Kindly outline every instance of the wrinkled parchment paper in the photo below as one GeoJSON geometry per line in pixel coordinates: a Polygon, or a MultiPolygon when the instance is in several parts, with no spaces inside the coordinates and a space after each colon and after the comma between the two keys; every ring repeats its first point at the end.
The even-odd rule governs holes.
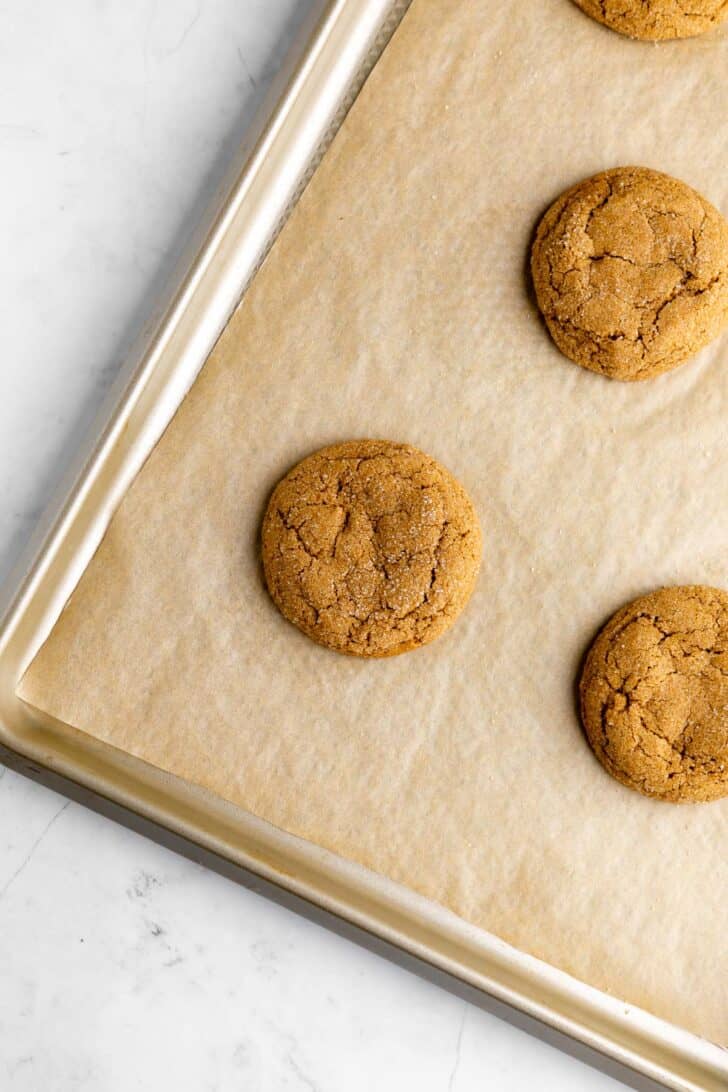
{"type": "Polygon", "coordinates": [[[192,391],[118,512],[97,555],[22,685],[23,697],[79,728],[203,786],[271,821],[416,889],[504,939],[590,983],[717,1041],[728,1043],[728,802],[678,807],[649,801],[620,786],[601,770],[582,738],[573,700],[577,666],[596,629],[623,602],[658,585],[682,581],[728,585],[728,341],[725,337],[687,367],[643,386],[612,383],[569,364],[552,346],[534,308],[525,272],[530,237],[540,213],[567,185],[615,164],[643,164],[683,177],[728,213],[726,36],[659,46],[629,42],[590,21],[568,0],[417,0],[192,391]],[[424,650],[388,661],[360,662],[316,647],[280,617],[263,591],[257,554],[259,521],[271,487],[293,463],[319,446],[349,437],[383,437],[412,442],[440,459],[469,489],[481,517],[486,550],[478,589],[465,615],[449,634],[424,650]]]}

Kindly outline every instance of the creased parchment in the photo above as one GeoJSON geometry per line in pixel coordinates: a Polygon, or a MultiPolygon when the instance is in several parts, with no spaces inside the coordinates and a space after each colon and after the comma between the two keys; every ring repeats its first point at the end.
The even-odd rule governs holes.
{"type": "Polygon", "coordinates": [[[588,20],[570,0],[416,0],[192,391],[119,510],[97,555],[21,687],[24,698],[80,728],[203,786],[273,822],[412,887],[510,942],[590,983],[717,1041],[728,1043],[728,801],[680,808],[646,800],[605,775],[583,740],[575,710],[574,685],[581,657],[596,629],[625,600],[664,583],[728,584],[728,340],[724,337],[686,367],[645,385],[614,384],[568,363],[553,347],[534,308],[525,271],[530,237],[540,213],[566,186],[607,166],[637,163],[682,177],[728,212],[726,36],[659,46],[630,42],[588,20]],[[451,633],[423,650],[388,661],[366,662],[340,657],[310,643],[276,613],[261,583],[256,538],[268,492],[291,464],[321,445],[352,437],[383,437],[415,443],[459,476],[476,503],[485,536],[484,562],[475,597],[451,633]]]}

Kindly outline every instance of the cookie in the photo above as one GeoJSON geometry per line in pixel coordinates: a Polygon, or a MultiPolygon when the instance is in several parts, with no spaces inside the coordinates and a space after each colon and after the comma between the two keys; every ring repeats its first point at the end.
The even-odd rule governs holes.
{"type": "Polygon", "coordinates": [[[674,802],[708,801],[728,795],[728,592],[703,586],[667,587],[636,600],[618,611],[603,629],[588,653],[580,683],[582,723],[594,752],[607,771],[624,784],[647,795],[674,802]]]}
{"type": "Polygon", "coordinates": [[[675,368],[713,340],[728,323],[728,222],[709,202],[685,184],[657,171],[638,167],[624,167],[605,171],[573,187],[555,202],[540,221],[533,244],[531,266],[538,305],[557,346],[567,357],[584,367],[608,377],[625,381],[646,380],[675,368]]]}
{"type": "Polygon", "coordinates": [[[728,0],[575,0],[579,7],[590,16],[622,34],[638,39],[651,40],[660,40],[692,37],[712,30],[728,16],[728,0]]]}
{"type": "Polygon", "coordinates": [[[262,555],[266,583],[272,598],[284,616],[315,641],[339,652],[362,657],[385,657],[409,651],[433,641],[453,624],[471,595],[480,563],[481,535],[476,513],[466,491],[446,469],[414,447],[386,441],[358,440],[327,447],[303,460],[282,479],[271,496],[262,526],[262,555]]]}

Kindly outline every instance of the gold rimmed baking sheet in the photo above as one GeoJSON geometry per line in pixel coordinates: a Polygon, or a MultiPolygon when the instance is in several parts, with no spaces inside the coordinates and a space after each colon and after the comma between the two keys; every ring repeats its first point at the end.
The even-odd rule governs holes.
{"type": "Polygon", "coordinates": [[[602,620],[627,598],[665,582],[726,584],[726,340],[719,341],[688,366],[648,385],[611,384],[568,363],[553,348],[534,310],[525,270],[530,237],[540,212],[567,185],[606,166],[636,162],[681,176],[726,210],[725,37],[653,46],[624,40],[587,19],[569,0],[517,0],[506,7],[474,0],[416,0],[195,385],[114,518],[104,541],[21,688],[25,700],[102,740],[208,789],[275,824],[414,889],[518,947],[601,989],[718,1042],[728,1043],[728,948],[725,944],[727,802],[679,809],[643,799],[607,778],[584,745],[575,711],[574,684],[583,650],[602,620]],[[256,540],[263,507],[274,482],[295,460],[325,443],[356,435],[409,440],[437,457],[465,483],[481,515],[485,544],[483,571],[472,604],[451,634],[416,654],[373,664],[344,659],[312,645],[276,614],[261,583],[256,540]]]}

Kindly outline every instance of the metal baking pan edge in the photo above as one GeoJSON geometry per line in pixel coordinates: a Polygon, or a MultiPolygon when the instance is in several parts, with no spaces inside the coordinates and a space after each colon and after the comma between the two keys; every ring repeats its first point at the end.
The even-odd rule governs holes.
{"type": "Polygon", "coordinates": [[[653,1080],[683,1092],[710,1092],[728,1087],[728,1051],[606,995],[521,952],[402,887],[282,831],[227,803],[28,707],[15,695],[23,673],[50,631],[99,544],[115,510],[178,407],[340,125],[351,103],[408,7],[410,0],[330,0],[318,5],[289,58],[249,142],[192,241],[166,306],[155,311],[102,411],[93,439],[76,461],[8,586],[10,593],[0,627],[0,760],[187,854],[301,909],[306,904],[319,908],[329,925],[338,920],[372,938],[373,946],[435,970],[450,989],[472,987],[516,1023],[531,1020],[580,1046],[566,1048],[588,1061],[613,1059],[612,1074],[639,1088],[653,1087],[653,1080]]]}

